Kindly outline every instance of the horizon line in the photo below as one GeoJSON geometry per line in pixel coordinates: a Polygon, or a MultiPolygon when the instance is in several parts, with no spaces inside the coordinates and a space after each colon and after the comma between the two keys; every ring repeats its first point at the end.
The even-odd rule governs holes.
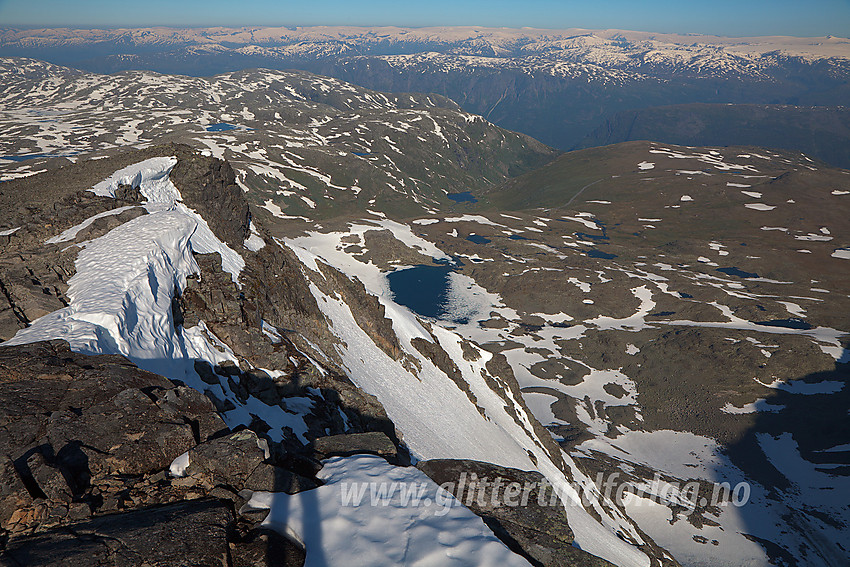
{"type": "Polygon", "coordinates": [[[419,26],[390,24],[374,25],[340,24],[315,24],[301,25],[267,24],[255,25],[251,24],[233,25],[212,24],[208,25],[200,24],[181,25],[165,24],[132,25],[116,24],[92,26],[80,25],[63,25],[20,24],[16,25],[0,25],[0,30],[37,31],[44,30],[76,30],[99,31],[136,30],[159,28],[174,30],[241,29],[286,29],[290,31],[313,28],[397,29],[416,30],[439,29],[469,29],[554,32],[568,32],[572,31],[589,32],[625,32],[675,36],[700,37],[712,37],[732,39],[766,38],[827,39],[850,40],[850,36],[839,36],[834,34],[820,35],[795,35],[784,33],[749,35],[725,35],[701,32],[675,32],[650,30],[615,28],[590,28],[582,27],[548,28],[529,26],[493,26],[469,24],[439,25],[423,25],[419,26]]]}

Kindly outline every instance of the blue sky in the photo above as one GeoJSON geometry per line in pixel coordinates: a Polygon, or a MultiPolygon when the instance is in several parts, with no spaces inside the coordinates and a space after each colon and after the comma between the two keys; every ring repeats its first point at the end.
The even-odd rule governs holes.
{"type": "Polygon", "coordinates": [[[424,1],[257,0],[33,0],[0,0],[0,26],[73,27],[141,27],[153,25],[183,26],[302,25],[393,25],[405,26],[463,25],[558,28],[580,27],[594,29],[615,28],[619,29],[740,36],[747,35],[850,36],[850,0],[736,0],[585,0],[580,2],[571,0],[430,0],[424,1]]]}

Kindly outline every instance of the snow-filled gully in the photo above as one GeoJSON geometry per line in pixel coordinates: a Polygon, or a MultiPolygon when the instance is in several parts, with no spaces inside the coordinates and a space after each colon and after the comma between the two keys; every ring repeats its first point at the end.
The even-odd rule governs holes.
{"type": "MultiPolygon", "coordinates": [[[[392,300],[385,277],[374,263],[364,263],[341,251],[341,237],[346,233],[312,234],[279,243],[293,249],[311,280],[311,290],[335,335],[341,340],[337,353],[347,373],[357,385],[380,400],[394,424],[398,427],[413,455],[420,459],[454,458],[479,460],[519,469],[540,471],[561,494],[576,543],[583,549],[619,565],[649,565],[649,558],[635,547],[618,538],[616,532],[627,534],[637,543],[643,540],[630,523],[616,511],[596,503],[595,510],[603,519],[603,524],[596,520],[582,507],[574,483],[582,485],[586,493],[596,493],[566,453],[559,455],[571,472],[572,483],[542,446],[531,425],[533,417],[525,413],[524,407],[506,387],[502,397],[486,383],[486,363],[493,355],[477,347],[478,360],[470,361],[463,356],[460,335],[435,325],[427,332],[416,316],[392,300]],[[404,351],[419,362],[420,369],[417,373],[384,353],[358,324],[346,303],[332,291],[323,290],[320,263],[326,263],[359,280],[382,304],[404,351]],[[475,406],[452,380],[411,344],[416,338],[437,342],[456,364],[476,401],[475,406]]],[[[352,225],[349,232],[360,233],[376,228],[389,230],[397,240],[432,257],[440,258],[446,255],[431,243],[411,234],[409,226],[381,219],[372,226],[352,225]]]]}

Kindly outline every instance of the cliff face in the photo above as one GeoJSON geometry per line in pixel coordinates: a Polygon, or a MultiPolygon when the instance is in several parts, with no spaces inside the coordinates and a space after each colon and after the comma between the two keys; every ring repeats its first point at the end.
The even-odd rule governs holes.
{"type": "MultiPolygon", "coordinates": [[[[0,565],[151,563],[161,565],[237,564],[302,564],[305,553],[292,541],[259,526],[265,514],[237,514],[253,491],[294,492],[317,486],[318,459],[337,454],[332,450],[314,454],[312,439],[337,434],[335,448],[350,452],[360,442],[394,461],[407,462],[406,453],[382,433],[364,441],[350,435],[369,430],[384,431],[396,440],[395,431],[378,401],[359,390],[344,376],[311,362],[284,336],[263,333],[264,318],[315,327],[318,310],[309,293],[299,295],[298,286],[266,286],[259,280],[273,273],[286,277],[291,260],[280,247],[252,256],[238,286],[223,268],[220,254],[196,254],[196,273],[171,301],[171,330],[199,326],[221,337],[233,350],[235,360],[216,365],[203,360],[189,361],[204,391],[141,369],[118,353],[93,356],[75,353],[63,339],[0,347],[0,458],[3,478],[0,482],[0,565]],[[247,411],[245,423],[225,422],[220,415],[259,401],[282,414],[297,402],[310,408],[299,437],[290,428],[269,439],[267,423],[247,411]],[[257,366],[279,369],[268,373],[257,366]]],[[[77,311],[72,278],[78,273],[75,261],[80,250],[128,221],[160,212],[145,209],[139,183],[118,184],[115,199],[85,190],[108,175],[98,161],[78,167],[68,166],[41,177],[41,202],[20,202],[20,215],[9,215],[21,228],[1,238],[0,271],[5,308],[0,311],[2,338],[7,340],[39,318],[60,310],[77,311]],[[73,191],[63,191],[62,178],[70,178],[73,191]],[[50,199],[53,183],[59,188],[50,199]]],[[[216,239],[244,252],[251,214],[229,164],[176,145],[167,145],[110,159],[106,170],[161,156],[178,158],[169,175],[185,206],[199,213],[216,239]]],[[[3,200],[26,199],[32,178],[3,184],[3,200]]],[[[100,347],[107,352],[117,347],[107,342],[100,347]]]]}
{"type": "Polygon", "coordinates": [[[187,146],[173,145],[173,150],[178,158],[178,162],[168,176],[180,192],[184,201],[209,223],[211,229],[220,239],[235,249],[240,249],[249,235],[250,211],[242,190],[237,186],[235,173],[228,162],[194,153],[187,146]]]}
{"type": "MultiPolygon", "coordinates": [[[[295,247],[278,243],[252,224],[250,211],[228,163],[171,143],[110,159],[111,176],[98,161],[63,166],[42,178],[41,201],[26,206],[18,228],[3,237],[0,277],[7,305],[0,313],[6,345],[0,348],[0,380],[2,484],[0,488],[1,564],[86,564],[94,558],[104,564],[144,559],[155,564],[302,564],[306,540],[292,541],[265,527],[266,514],[249,504],[255,492],[298,494],[322,484],[322,460],[370,452],[398,467],[409,467],[412,453],[419,459],[466,456],[543,466],[550,477],[567,469],[554,445],[523,405],[509,367],[465,340],[399,312],[360,283],[295,247]],[[77,190],[59,190],[51,201],[49,183],[62,178],[73,179],[77,190]],[[491,448],[487,430],[504,440],[491,448]]],[[[568,525],[519,538],[496,530],[509,546],[527,557],[542,557],[573,541],[568,525]],[[551,548],[545,541],[557,531],[558,544],[551,548]]],[[[27,178],[2,184],[4,200],[27,194],[35,179],[27,178]]],[[[556,524],[567,522],[562,510],[539,510],[556,524]]],[[[502,546],[477,518],[487,546],[502,546]]],[[[598,559],[575,549],[575,560],[593,565],[598,559]]]]}

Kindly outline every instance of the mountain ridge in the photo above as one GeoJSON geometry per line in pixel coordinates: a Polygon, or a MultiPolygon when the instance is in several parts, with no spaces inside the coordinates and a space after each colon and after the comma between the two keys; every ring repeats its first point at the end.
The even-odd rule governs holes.
{"type": "Polygon", "coordinates": [[[714,36],[705,34],[677,34],[608,29],[603,30],[579,28],[557,29],[511,28],[491,28],[476,26],[444,26],[417,28],[394,27],[322,26],[273,27],[265,26],[245,26],[237,28],[165,27],[144,28],[56,28],[26,29],[0,26],[0,46],[12,44],[17,41],[34,46],[39,42],[68,44],[128,38],[138,44],[153,43],[172,44],[185,43],[208,44],[223,42],[235,45],[295,43],[306,40],[347,41],[357,39],[367,44],[378,44],[390,41],[417,43],[429,43],[442,42],[446,44],[473,39],[483,43],[523,46],[533,40],[561,40],[593,36],[605,39],[653,40],[694,45],[701,43],[738,46],[742,51],[766,52],[780,50],[792,55],[808,55],[826,57],[845,54],[844,47],[850,40],[834,36],[818,37],[767,36],[733,37],[714,36]]]}
{"type": "Polygon", "coordinates": [[[731,140],[736,140],[736,145],[747,145],[799,151],[842,168],[850,168],[850,146],[846,143],[850,136],[850,109],[843,107],[735,104],[714,104],[696,103],[620,112],[608,119],[573,149],[580,149],[640,139],[689,146],[729,146],[731,140]]]}
{"type": "Polygon", "coordinates": [[[110,73],[130,69],[148,69],[168,73],[202,76],[255,67],[308,70],[381,91],[438,93],[458,102],[466,111],[482,116],[505,128],[525,133],[549,145],[568,150],[617,112],[682,103],[714,103],[840,105],[849,98],[847,86],[850,75],[850,41],[840,38],[724,38],[606,30],[546,30],[466,28],[384,29],[319,27],[290,29],[270,28],[155,30],[77,30],[5,31],[0,33],[0,55],[32,56],[93,71],[110,73]]]}

